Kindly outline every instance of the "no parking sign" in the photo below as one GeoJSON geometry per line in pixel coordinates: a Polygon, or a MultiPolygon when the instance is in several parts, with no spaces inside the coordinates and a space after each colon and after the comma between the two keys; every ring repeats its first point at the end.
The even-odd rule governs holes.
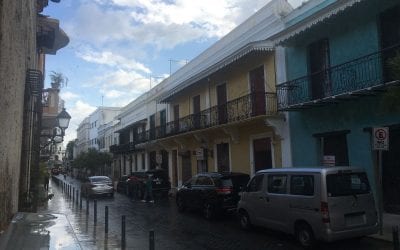
{"type": "Polygon", "coordinates": [[[373,138],[374,150],[389,150],[389,131],[388,127],[376,127],[378,128],[373,128],[373,138]]]}

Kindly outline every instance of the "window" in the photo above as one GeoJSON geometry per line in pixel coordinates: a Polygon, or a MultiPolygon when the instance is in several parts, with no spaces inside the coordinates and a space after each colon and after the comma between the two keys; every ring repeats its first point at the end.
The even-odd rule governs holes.
{"type": "Polygon", "coordinates": [[[311,175],[294,175],[291,177],[290,190],[290,194],[297,195],[311,196],[314,195],[314,177],[311,175]]]}
{"type": "Polygon", "coordinates": [[[327,192],[329,197],[347,196],[350,195],[365,194],[370,192],[370,188],[369,183],[367,177],[365,173],[339,173],[337,174],[331,174],[327,175],[326,179],[327,183],[327,192]]]}
{"type": "Polygon", "coordinates": [[[262,187],[262,183],[264,175],[262,174],[258,175],[256,175],[251,181],[248,185],[247,191],[250,192],[256,192],[261,191],[262,187]]]}
{"type": "Polygon", "coordinates": [[[205,185],[210,186],[208,185],[213,185],[213,183],[211,179],[209,177],[205,176],[200,176],[197,178],[196,185],[205,185]]]}
{"type": "Polygon", "coordinates": [[[285,175],[269,175],[268,178],[268,193],[274,193],[281,194],[285,194],[287,190],[287,176],[285,175]]]}
{"type": "Polygon", "coordinates": [[[321,150],[321,165],[328,166],[349,166],[347,140],[347,133],[350,131],[338,131],[334,132],[314,135],[320,140],[321,150]],[[328,162],[327,160],[329,156],[330,160],[328,162]]]}

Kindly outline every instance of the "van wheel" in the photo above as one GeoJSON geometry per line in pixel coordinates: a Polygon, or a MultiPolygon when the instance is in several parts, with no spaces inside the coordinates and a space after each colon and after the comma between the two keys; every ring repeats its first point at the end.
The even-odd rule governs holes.
{"type": "Polygon", "coordinates": [[[301,246],[308,249],[312,249],[315,244],[315,240],[312,229],[311,228],[308,224],[303,223],[296,226],[295,233],[296,233],[296,237],[301,246]]]}
{"type": "Polygon", "coordinates": [[[242,229],[247,230],[249,230],[251,227],[252,226],[251,223],[248,213],[245,211],[241,211],[239,214],[240,225],[242,229]]]}
{"type": "Polygon", "coordinates": [[[208,220],[212,219],[214,216],[214,210],[213,206],[209,203],[206,203],[203,208],[203,214],[204,218],[206,218],[208,220]]]}

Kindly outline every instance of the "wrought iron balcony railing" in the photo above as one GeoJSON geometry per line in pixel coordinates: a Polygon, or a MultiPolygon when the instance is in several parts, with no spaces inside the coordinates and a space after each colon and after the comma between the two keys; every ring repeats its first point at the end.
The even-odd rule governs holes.
{"type": "Polygon", "coordinates": [[[159,139],[187,132],[203,129],[244,120],[253,117],[264,115],[275,115],[277,111],[276,93],[253,93],[230,101],[223,105],[214,106],[208,109],[202,111],[196,114],[192,114],[181,118],[175,121],[168,122],[166,125],[153,128],[141,133],[137,134],[135,139],[134,144],[138,144],[153,140],[159,139]]]}
{"type": "Polygon", "coordinates": [[[135,146],[133,142],[129,142],[129,143],[122,144],[116,145],[118,144],[112,145],[110,147],[110,152],[113,153],[124,153],[133,152],[135,150],[135,146]]]}
{"type": "Polygon", "coordinates": [[[350,96],[356,96],[361,94],[381,87],[387,83],[398,79],[393,79],[392,68],[388,65],[389,60],[395,56],[400,56],[400,46],[398,45],[340,64],[312,74],[277,85],[278,110],[290,110],[302,108],[314,105],[320,105],[323,103],[329,103],[330,100],[343,95],[350,96]]]}

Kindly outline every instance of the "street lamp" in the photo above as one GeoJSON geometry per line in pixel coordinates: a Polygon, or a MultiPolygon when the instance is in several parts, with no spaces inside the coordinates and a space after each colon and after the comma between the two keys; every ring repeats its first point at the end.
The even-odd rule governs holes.
{"type": "Polygon", "coordinates": [[[65,134],[65,130],[68,128],[71,117],[68,113],[68,111],[67,113],[64,107],[63,110],[58,114],[56,118],[58,126],[61,130],[61,136],[62,138],[65,134]]]}

